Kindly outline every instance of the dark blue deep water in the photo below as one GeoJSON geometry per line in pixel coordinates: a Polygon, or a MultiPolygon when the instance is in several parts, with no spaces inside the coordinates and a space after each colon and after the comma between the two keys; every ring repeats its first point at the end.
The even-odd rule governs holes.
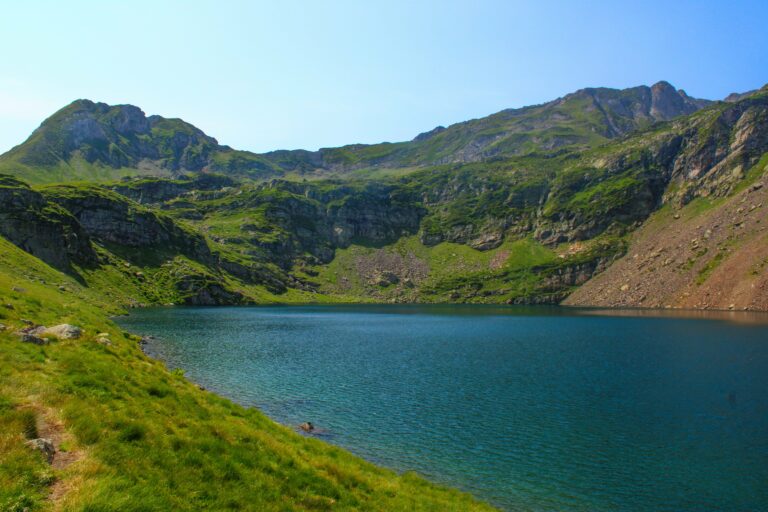
{"type": "Polygon", "coordinates": [[[768,326],[760,316],[734,316],[739,322],[711,318],[619,317],[556,308],[540,309],[461,306],[298,306],[235,308],[173,308],[140,310],[119,322],[130,331],[157,336],[147,350],[172,367],[180,367],[193,380],[244,405],[257,407],[279,422],[292,425],[309,420],[324,432],[320,436],[369,460],[400,471],[412,469],[434,481],[458,487],[507,510],[768,510],[768,326]]]}

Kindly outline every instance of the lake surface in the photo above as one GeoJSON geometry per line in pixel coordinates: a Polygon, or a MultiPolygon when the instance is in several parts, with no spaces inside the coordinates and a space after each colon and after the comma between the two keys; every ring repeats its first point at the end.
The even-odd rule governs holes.
{"type": "Polygon", "coordinates": [[[768,326],[763,315],[732,315],[756,323],[724,321],[703,313],[696,319],[673,317],[621,317],[561,308],[396,305],[390,306],[296,306],[229,308],[169,308],[138,310],[118,322],[133,332],[157,336],[147,347],[150,354],[185,370],[190,379],[243,405],[257,407],[279,422],[292,425],[309,420],[324,432],[319,436],[369,460],[400,471],[413,470],[434,481],[458,487],[507,510],[768,510],[768,326]]]}

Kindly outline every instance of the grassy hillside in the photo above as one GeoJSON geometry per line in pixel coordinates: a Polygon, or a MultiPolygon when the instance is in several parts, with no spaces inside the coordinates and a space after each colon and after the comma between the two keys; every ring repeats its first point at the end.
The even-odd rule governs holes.
{"type": "Polygon", "coordinates": [[[142,355],[136,337],[121,331],[105,315],[118,313],[113,300],[94,287],[82,287],[73,279],[53,269],[0,238],[0,321],[5,327],[0,336],[0,509],[9,511],[38,510],[104,511],[231,510],[485,510],[490,509],[463,494],[437,487],[410,473],[400,476],[367,463],[339,449],[279,426],[254,409],[245,409],[196,387],[181,375],[142,355]],[[50,325],[66,322],[85,328],[81,339],[54,341],[44,347],[22,342],[12,332],[24,325],[23,320],[50,325]],[[50,466],[40,453],[25,445],[25,441],[39,437],[51,438],[58,449],[50,466]]]}

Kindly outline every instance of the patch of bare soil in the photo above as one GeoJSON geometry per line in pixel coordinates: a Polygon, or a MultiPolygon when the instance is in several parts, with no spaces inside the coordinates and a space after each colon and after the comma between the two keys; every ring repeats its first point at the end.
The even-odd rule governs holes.
{"type": "MultiPolygon", "coordinates": [[[[63,424],[52,411],[39,408],[37,411],[37,417],[38,421],[37,428],[39,437],[48,439],[54,444],[55,452],[51,465],[55,471],[59,472],[67,468],[82,457],[82,453],[78,450],[70,449],[73,445],[73,438],[66,430],[63,424]]],[[[64,496],[70,489],[69,481],[65,479],[57,478],[51,486],[48,500],[53,503],[54,509],[64,496]]]]}
{"type": "Polygon", "coordinates": [[[510,251],[505,249],[497,252],[491,259],[489,263],[490,269],[494,270],[499,269],[503,267],[510,255],[510,251]]]}
{"type": "Polygon", "coordinates": [[[355,258],[355,270],[364,282],[372,286],[383,286],[396,285],[398,289],[407,287],[417,284],[425,279],[430,271],[427,263],[420,259],[411,252],[402,255],[396,252],[391,252],[383,249],[379,249],[368,255],[355,258]]]}
{"type": "Polygon", "coordinates": [[[698,214],[663,212],[652,218],[634,234],[627,254],[573,293],[563,303],[569,305],[616,307],[661,307],[707,309],[768,310],[768,184],[758,182],[711,209],[698,214]]]}

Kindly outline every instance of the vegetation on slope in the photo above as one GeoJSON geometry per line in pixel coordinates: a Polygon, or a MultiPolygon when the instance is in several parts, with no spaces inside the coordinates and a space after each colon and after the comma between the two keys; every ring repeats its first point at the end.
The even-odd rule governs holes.
{"type": "Polygon", "coordinates": [[[168,372],[161,363],[143,356],[135,336],[123,332],[103,315],[118,312],[112,299],[53,269],[0,238],[0,321],[5,327],[0,335],[0,509],[9,511],[36,510],[158,510],[485,510],[489,508],[463,494],[435,486],[410,473],[400,476],[367,463],[342,450],[279,426],[254,409],[246,409],[198,388],[177,372],[168,372]],[[85,328],[80,339],[55,341],[43,346],[21,342],[12,331],[24,327],[23,319],[47,325],[68,322],[85,328]],[[39,437],[51,437],[57,449],[52,465],[24,442],[39,437]]]}

